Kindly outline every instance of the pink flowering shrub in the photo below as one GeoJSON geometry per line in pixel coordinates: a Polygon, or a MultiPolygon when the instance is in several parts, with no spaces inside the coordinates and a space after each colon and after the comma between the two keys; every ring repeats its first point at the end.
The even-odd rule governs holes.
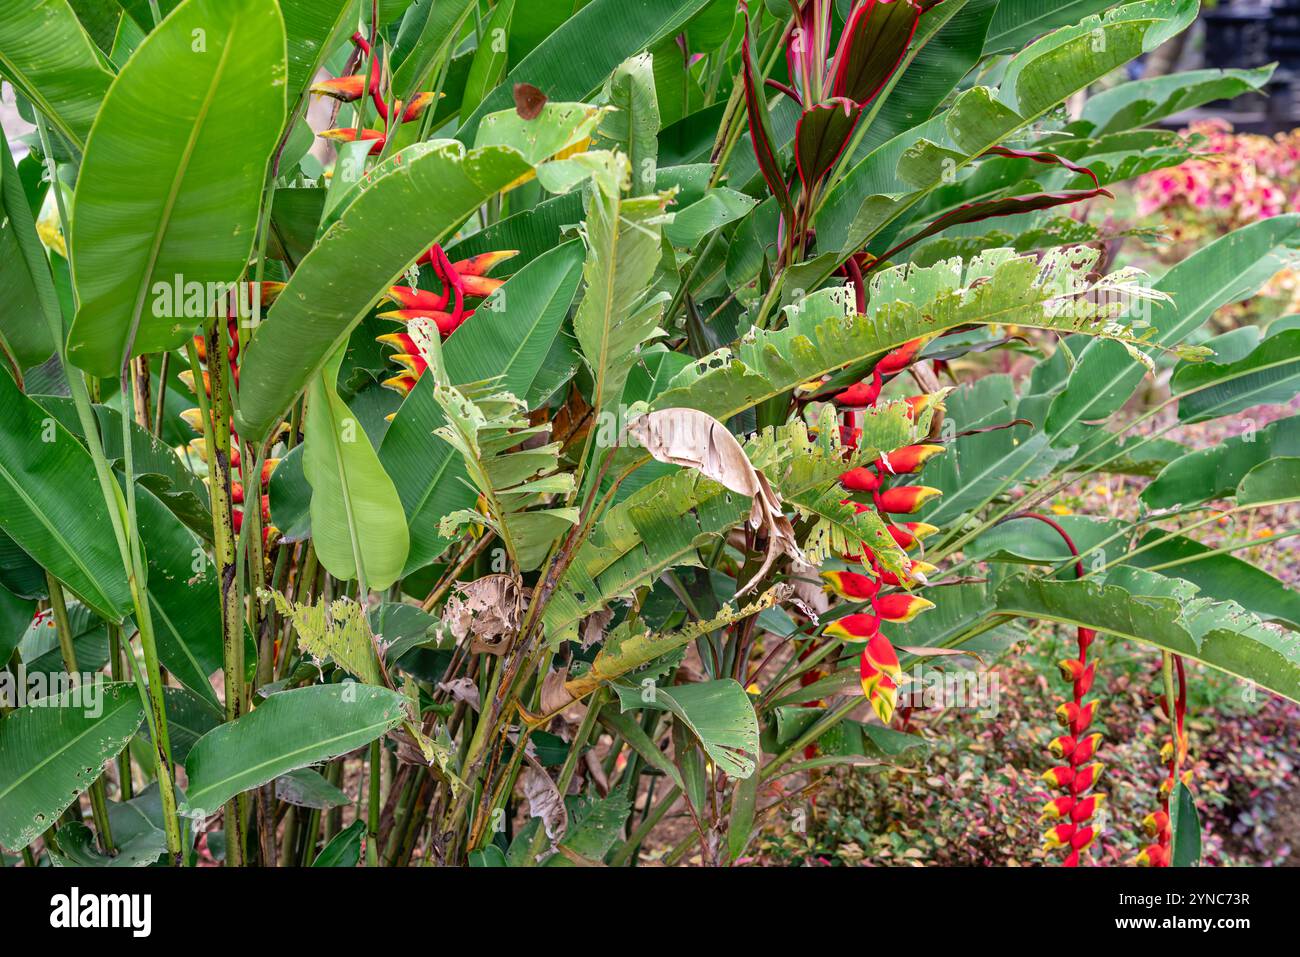
{"type": "Polygon", "coordinates": [[[1262,219],[1300,208],[1300,130],[1268,136],[1234,133],[1228,122],[1216,119],[1197,122],[1181,132],[1186,136],[1202,138],[1197,158],[1176,167],[1159,170],[1140,177],[1135,188],[1139,216],[1146,217],[1159,214],[1174,244],[1207,239],[1262,219]]]}

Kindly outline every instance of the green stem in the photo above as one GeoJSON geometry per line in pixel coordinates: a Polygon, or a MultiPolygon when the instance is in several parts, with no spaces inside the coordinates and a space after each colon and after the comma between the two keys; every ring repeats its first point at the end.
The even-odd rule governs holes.
{"type": "MultiPolygon", "coordinates": [[[[58,640],[65,668],[69,676],[80,684],[80,670],[78,666],[65,599],[60,582],[47,571],[46,576],[51,608],[56,626],[58,640]]],[[[103,851],[108,854],[114,854],[116,849],[113,841],[105,796],[104,781],[102,774],[91,785],[89,791],[93,818],[103,851]]]]}
{"type": "MultiPolygon", "coordinates": [[[[103,451],[98,422],[82,377],[67,361],[66,342],[59,316],[46,313],[46,320],[54,340],[108,512],[129,586],[148,679],[148,685],[141,685],[142,698],[158,763],[160,801],[169,856],[177,866],[181,863],[182,847],[160,671],[138,535],[135,525],[133,453],[130,418],[124,410],[121,416],[123,434],[126,501],[124,509],[122,494],[103,451]]],[[[44,117],[37,113],[36,122],[60,218],[60,229],[67,237],[69,221],[64,208],[44,117]]],[[[123,361],[124,378],[130,362],[123,361]]],[[[74,281],[73,290],[75,307],[76,294],[74,281]]]]}

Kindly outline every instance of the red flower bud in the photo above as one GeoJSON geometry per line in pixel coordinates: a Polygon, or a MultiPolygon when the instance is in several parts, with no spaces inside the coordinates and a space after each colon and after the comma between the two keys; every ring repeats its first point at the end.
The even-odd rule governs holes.
{"type": "Polygon", "coordinates": [[[1107,799],[1106,794],[1096,794],[1077,799],[1069,813],[1071,821],[1077,824],[1089,821],[1104,805],[1107,799]]]}
{"type": "Polygon", "coordinates": [[[1156,839],[1161,843],[1167,842],[1171,835],[1171,828],[1169,816],[1165,811],[1156,811],[1146,816],[1143,820],[1143,827],[1147,834],[1156,839]]]}
{"type": "Polygon", "coordinates": [[[484,276],[497,264],[518,255],[519,250],[502,250],[478,254],[452,263],[452,267],[461,277],[478,276],[484,276]]]}
{"type": "Polygon", "coordinates": [[[900,448],[883,455],[874,464],[878,473],[882,476],[888,474],[897,475],[917,473],[931,457],[944,451],[944,446],[931,444],[920,444],[900,448]]]}
{"type": "Polygon", "coordinates": [[[359,134],[356,128],[336,128],[322,131],[318,136],[340,142],[352,142],[358,140],[372,141],[372,145],[367,154],[376,155],[381,152],[385,144],[385,135],[377,130],[367,129],[362,129],[359,134]]]}
{"type": "Polygon", "coordinates": [[[1162,868],[1170,866],[1170,854],[1168,848],[1157,844],[1152,844],[1143,849],[1136,858],[1135,863],[1139,866],[1162,868]]]}
{"type": "Polygon", "coordinates": [[[927,576],[938,570],[937,566],[921,560],[913,560],[902,578],[886,570],[879,571],[880,581],[884,584],[899,587],[905,587],[909,588],[917,584],[927,584],[927,576]]]}
{"type": "Polygon", "coordinates": [[[415,386],[417,380],[414,375],[406,374],[402,374],[383,381],[382,385],[396,391],[403,396],[407,396],[415,386]]]}
{"type": "Polygon", "coordinates": [[[864,492],[873,492],[879,488],[880,480],[878,476],[867,467],[856,467],[840,475],[839,480],[842,486],[849,491],[864,492]]]}
{"type": "Polygon", "coordinates": [[[910,341],[886,354],[877,364],[874,371],[882,375],[888,375],[901,371],[913,362],[916,357],[927,343],[934,336],[924,336],[910,341]]]}
{"type": "Polygon", "coordinates": [[[873,610],[881,619],[896,622],[905,623],[911,621],[919,613],[934,607],[934,603],[922,597],[901,593],[895,593],[879,597],[873,602],[873,610]]]}
{"type": "Polygon", "coordinates": [[[846,616],[833,622],[822,631],[825,636],[838,637],[846,641],[868,641],[879,634],[880,619],[872,614],[859,613],[846,616]]]}
{"type": "Polygon", "coordinates": [[[877,632],[866,645],[860,657],[860,681],[864,695],[883,724],[890,723],[897,702],[898,676],[901,671],[895,650],[885,637],[877,632]]]}
{"type": "Polygon", "coordinates": [[[827,583],[826,589],[846,600],[853,601],[861,601],[869,599],[876,595],[880,586],[879,582],[865,575],[849,571],[821,572],[821,576],[827,583]]]}
{"type": "Polygon", "coordinates": [[[1039,823],[1051,820],[1059,820],[1067,818],[1072,812],[1076,802],[1075,798],[1070,795],[1062,795],[1048,801],[1044,806],[1039,819],[1039,823]]]}
{"type": "Polygon", "coordinates": [[[877,507],[884,512],[909,514],[919,510],[928,500],[943,495],[939,489],[926,486],[904,485],[882,490],[876,500],[877,507]]]}
{"type": "Polygon", "coordinates": [[[422,318],[432,320],[436,325],[442,337],[446,338],[467,319],[474,314],[474,310],[467,310],[459,315],[440,311],[430,311],[401,309],[377,314],[381,318],[389,319],[406,323],[413,319],[422,318]]]}
{"type": "Polygon", "coordinates": [[[882,386],[879,380],[868,380],[864,379],[835,395],[832,400],[837,406],[856,408],[870,406],[878,399],[882,386]]]}
{"type": "Polygon", "coordinates": [[[1099,761],[1077,767],[1069,786],[1071,791],[1077,796],[1083,794],[1092,788],[1099,780],[1104,767],[1099,761]]]}

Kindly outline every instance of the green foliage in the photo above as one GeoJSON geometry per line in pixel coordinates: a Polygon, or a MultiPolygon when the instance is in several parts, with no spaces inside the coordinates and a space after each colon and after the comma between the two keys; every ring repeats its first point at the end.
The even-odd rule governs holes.
{"type": "MultiPolygon", "coordinates": [[[[1293,401],[1300,388],[1295,319],[1214,335],[1212,315],[1255,294],[1295,259],[1297,216],[1263,219],[1205,246],[1156,280],[1099,252],[1132,234],[1056,207],[1083,196],[1109,213],[1107,187],[1188,161],[1198,142],[1147,126],[1191,108],[1265,87],[1271,70],[1212,70],[1112,84],[1117,73],[1191,24],[1196,0],[952,0],[928,5],[897,65],[853,63],[884,78],[869,103],[834,99],[831,63],[790,72],[791,5],[689,0],[429,2],[333,0],[187,0],[100,6],[45,0],[18,5],[0,22],[0,71],[39,128],[22,163],[0,152],[0,678],[110,672],[100,710],[75,707],[69,690],[0,717],[0,844],[58,866],[151,865],[222,854],[217,832],[188,825],[221,813],[227,864],[575,866],[634,863],[670,808],[684,806],[692,826],[661,857],[730,864],[752,853],[788,774],[909,765],[932,750],[903,716],[906,668],[995,658],[1045,620],[1124,640],[1152,660],[1188,659],[1300,701],[1300,597],[1217,524],[1295,504],[1300,486],[1300,432],[1288,417],[1205,446],[1190,427],[1293,401]],[[1102,516],[1035,511],[1098,474],[1124,477],[1132,508],[1102,516]],[[334,76],[340,146],[322,165],[305,118],[309,86],[322,70],[334,76]],[[199,407],[178,421],[179,369],[187,370],[199,407]],[[189,309],[189,283],[230,293],[189,309]],[[174,761],[186,766],[186,795],[176,798],[174,761]],[[1090,90],[1073,120],[1062,104],[1090,90]]],[[[1198,861],[1205,807],[1177,783],[1171,851],[1178,864],[1198,861]]],[[[838,2],[824,27],[834,50],[854,5],[838,2]]]]}

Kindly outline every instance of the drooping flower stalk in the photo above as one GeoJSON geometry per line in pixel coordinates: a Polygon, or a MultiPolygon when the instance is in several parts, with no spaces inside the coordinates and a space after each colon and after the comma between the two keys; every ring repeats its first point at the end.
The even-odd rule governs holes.
{"type": "MultiPolygon", "coordinates": [[[[1087,733],[1097,711],[1097,699],[1085,700],[1093,685],[1097,662],[1089,659],[1088,651],[1096,636],[1095,630],[1079,626],[1076,631],[1076,657],[1059,662],[1061,678],[1071,684],[1071,698],[1057,708],[1056,715],[1065,732],[1053,738],[1048,746],[1050,756],[1063,763],[1051,768],[1042,776],[1049,786],[1060,793],[1044,805],[1039,823],[1055,821],[1044,834],[1044,846],[1049,851],[1064,851],[1062,866],[1077,867],[1099,833],[1093,822],[1095,814],[1105,803],[1106,795],[1092,792],[1101,776],[1104,765],[1093,760],[1102,739],[1101,733],[1087,733]]],[[[1035,512],[1021,512],[1006,518],[1032,518],[1049,526],[1057,533],[1075,558],[1076,577],[1083,578],[1084,571],[1077,547],[1066,530],[1053,519],[1035,512]]]]}
{"type": "MultiPolygon", "coordinates": [[[[862,690],[880,720],[888,725],[896,709],[901,669],[895,648],[880,630],[882,622],[906,623],[935,604],[927,599],[909,593],[912,588],[925,583],[934,566],[921,560],[912,561],[901,576],[882,568],[875,553],[863,546],[863,554],[843,556],[846,560],[862,562],[863,571],[823,571],[827,590],[847,601],[869,603],[871,611],[851,614],[828,625],[822,634],[864,644],[858,662],[862,690]],[[882,585],[905,590],[881,594],[882,585]]],[[[875,511],[899,546],[909,550],[938,529],[921,521],[894,524],[891,515],[913,513],[940,493],[938,489],[918,485],[886,484],[896,477],[919,473],[928,459],[944,450],[941,445],[925,444],[895,448],[868,465],[853,467],[840,475],[840,486],[851,495],[841,502],[858,512],[875,511]],[[852,494],[870,496],[870,502],[855,501],[852,494]]],[[[908,342],[879,359],[869,377],[832,397],[844,419],[841,429],[848,447],[855,448],[860,431],[853,422],[860,409],[876,405],[887,376],[895,376],[916,360],[928,339],[923,338],[908,342]]],[[[909,401],[909,414],[914,418],[933,404],[933,398],[928,396],[909,401]]]]}

